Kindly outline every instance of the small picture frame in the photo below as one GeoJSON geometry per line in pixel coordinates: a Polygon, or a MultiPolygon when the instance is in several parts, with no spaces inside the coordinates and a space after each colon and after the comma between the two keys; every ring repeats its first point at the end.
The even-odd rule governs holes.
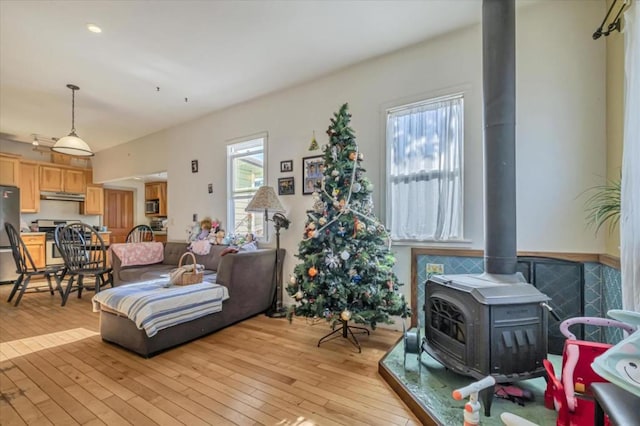
{"type": "Polygon", "coordinates": [[[283,178],[279,178],[278,181],[278,195],[292,195],[295,193],[294,178],[295,177],[287,177],[283,178]]]}
{"type": "Polygon", "coordinates": [[[322,155],[317,155],[319,156],[306,157],[302,159],[303,163],[302,167],[303,187],[302,195],[308,195],[313,193],[316,189],[316,184],[321,181],[323,174],[323,167],[324,161],[322,155]]]}
{"type": "Polygon", "coordinates": [[[196,159],[191,161],[191,169],[192,173],[198,173],[198,160],[196,159]]]}
{"type": "Polygon", "coordinates": [[[283,173],[292,172],[293,170],[293,160],[286,160],[280,162],[280,172],[283,173]]]}

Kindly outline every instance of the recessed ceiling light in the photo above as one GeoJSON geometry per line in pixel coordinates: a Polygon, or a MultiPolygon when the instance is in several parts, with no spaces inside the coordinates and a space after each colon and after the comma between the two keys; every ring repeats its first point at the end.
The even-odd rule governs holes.
{"type": "Polygon", "coordinates": [[[102,29],[97,25],[92,23],[88,23],[86,26],[88,30],[94,33],[101,33],[102,31],[102,29]]]}

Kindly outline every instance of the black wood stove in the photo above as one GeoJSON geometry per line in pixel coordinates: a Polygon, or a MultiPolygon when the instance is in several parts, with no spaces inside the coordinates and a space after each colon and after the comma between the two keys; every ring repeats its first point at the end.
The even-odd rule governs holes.
{"type": "MultiPolygon", "coordinates": [[[[512,382],[544,375],[543,361],[547,354],[547,311],[545,306],[549,298],[517,274],[516,222],[515,63],[515,0],[483,0],[482,23],[483,44],[484,168],[485,273],[481,275],[451,275],[435,276],[427,281],[425,289],[425,338],[421,348],[451,370],[478,379],[491,375],[499,383],[512,382]]],[[[489,415],[493,392],[492,388],[481,393],[486,415],[489,415]]]]}

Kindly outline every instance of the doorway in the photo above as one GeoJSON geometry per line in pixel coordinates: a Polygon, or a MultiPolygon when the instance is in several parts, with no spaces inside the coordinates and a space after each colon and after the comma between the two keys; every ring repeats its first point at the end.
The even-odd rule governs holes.
{"type": "Polygon", "coordinates": [[[126,242],[126,236],[133,226],[134,218],[134,211],[133,202],[134,198],[133,191],[126,190],[104,189],[105,204],[104,217],[104,224],[111,233],[110,239],[111,243],[122,243],[126,242]]]}

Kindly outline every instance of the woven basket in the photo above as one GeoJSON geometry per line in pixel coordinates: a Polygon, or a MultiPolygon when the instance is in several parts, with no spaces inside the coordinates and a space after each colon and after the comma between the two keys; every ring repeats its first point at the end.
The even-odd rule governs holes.
{"type": "Polygon", "coordinates": [[[188,271],[181,274],[181,275],[177,281],[173,282],[174,285],[187,285],[200,283],[203,281],[203,277],[204,273],[202,271],[198,272],[196,271],[197,265],[195,256],[190,252],[186,252],[179,258],[178,270],[184,265],[182,263],[185,256],[190,256],[193,264],[193,271],[191,272],[188,271]]]}

